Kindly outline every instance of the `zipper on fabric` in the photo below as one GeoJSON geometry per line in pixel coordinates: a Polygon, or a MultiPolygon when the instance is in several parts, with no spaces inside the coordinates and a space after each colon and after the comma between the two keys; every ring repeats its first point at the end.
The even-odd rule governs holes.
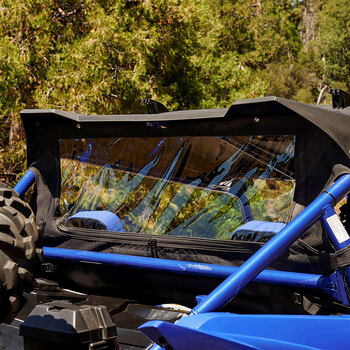
{"type": "Polygon", "coordinates": [[[155,258],[157,258],[158,257],[157,252],[157,239],[150,239],[147,244],[147,247],[150,249],[152,257],[155,258]]]}
{"type": "Polygon", "coordinates": [[[147,234],[133,233],[128,233],[112,232],[90,229],[74,227],[66,227],[59,222],[57,226],[61,233],[67,236],[85,240],[123,244],[143,245],[149,248],[151,252],[157,253],[157,249],[165,247],[183,249],[196,249],[220,252],[241,253],[245,253],[252,254],[265,244],[256,242],[239,242],[227,240],[217,240],[205,239],[191,238],[179,236],[173,237],[167,237],[161,236],[156,239],[147,234]],[[149,243],[153,240],[156,242],[149,243]]]}

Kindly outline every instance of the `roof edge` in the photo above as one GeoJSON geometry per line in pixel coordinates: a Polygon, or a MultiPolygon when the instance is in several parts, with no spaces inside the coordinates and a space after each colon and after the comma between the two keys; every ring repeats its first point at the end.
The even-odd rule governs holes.
{"type": "Polygon", "coordinates": [[[198,119],[219,118],[223,118],[229,110],[228,108],[223,108],[219,109],[202,109],[167,112],[156,114],[130,114],[108,115],[91,115],[81,114],[53,109],[25,109],[20,112],[21,116],[26,118],[30,118],[30,116],[51,115],[79,122],[117,122],[126,121],[130,122],[137,121],[158,121],[185,120],[198,119]]]}

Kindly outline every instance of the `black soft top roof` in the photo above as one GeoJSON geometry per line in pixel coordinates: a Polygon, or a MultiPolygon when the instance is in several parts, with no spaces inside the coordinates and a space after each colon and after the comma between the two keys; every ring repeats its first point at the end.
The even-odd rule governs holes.
{"type": "Polygon", "coordinates": [[[315,126],[323,131],[333,139],[342,149],[350,157],[350,108],[334,110],[327,106],[313,106],[277,97],[272,96],[268,97],[240,100],[236,101],[230,108],[193,110],[183,111],[168,112],[157,114],[132,114],[110,115],[87,115],[53,109],[26,109],[21,111],[21,115],[23,120],[27,135],[32,133],[32,130],[36,122],[52,123],[65,121],[79,123],[126,123],[153,122],[166,122],[170,123],[175,122],[200,122],[202,125],[206,118],[217,123],[219,117],[222,122],[233,119],[251,117],[256,123],[260,122],[264,123],[264,118],[268,115],[278,115],[278,119],[274,120],[272,125],[270,120],[267,125],[272,133],[274,128],[279,129],[281,125],[286,130],[295,128],[296,117],[301,117],[299,124],[310,122],[315,126]],[[294,118],[289,117],[294,114],[294,118]]]}
{"type": "Polygon", "coordinates": [[[235,102],[230,108],[228,113],[246,112],[247,114],[252,113],[266,113],[267,110],[270,113],[279,113],[283,114],[287,112],[294,112],[310,122],[330,136],[344,151],[350,157],[350,108],[342,109],[334,109],[330,106],[319,106],[309,105],[273,96],[269,97],[240,100],[235,102]]]}
{"type": "Polygon", "coordinates": [[[224,108],[222,109],[210,109],[190,110],[167,112],[156,114],[131,114],[109,115],[88,115],[71,112],[62,111],[54,109],[26,109],[21,111],[21,116],[30,115],[34,115],[38,117],[41,115],[48,115],[46,114],[54,115],[60,118],[65,118],[77,122],[126,122],[162,121],[185,120],[216,118],[224,118],[229,108],[224,108]]]}

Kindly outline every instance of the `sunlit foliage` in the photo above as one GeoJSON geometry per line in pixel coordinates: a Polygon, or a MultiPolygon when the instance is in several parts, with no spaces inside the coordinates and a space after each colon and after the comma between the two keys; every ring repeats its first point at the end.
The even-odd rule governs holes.
{"type": "Polygon", "coordinates": [[[321,5],[318,1],[263,0],[127,0],[121,1],[89,0],[84,1],[72,0],[3,0],[0,7],[0,180],[13,184],[24,170],[24,134],[20,124],[19,111],[24,108],[54,108],[92,114],[143,112],[140,99],[148,97],[158,100],[171,110],[202,108],[228,107],[234,100],[273,94],[309,103],[315,103],[324,85],[348,90],[350,65],[348,0],[324,0],[321,5]]]}

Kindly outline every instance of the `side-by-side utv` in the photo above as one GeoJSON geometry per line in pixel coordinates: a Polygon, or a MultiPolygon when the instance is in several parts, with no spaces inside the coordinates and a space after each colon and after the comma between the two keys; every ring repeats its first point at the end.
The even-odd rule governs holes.
{"type": "MultiPolygon", "coordinates": [[[[55,110],[22,110],[21,115],[26,134],[28,171],[15,188],[0,185],[0,314],[3,322],[0,326],[0,347],[11,349],[182,349],[348,349],[350,345],[350,238],[347,230],[350,226],[350,206],[346,198],[350,190],[350,110],[343,95],[334,91],[333,107],[307,105],[280,98],[270,97],[237,101],[228,109],[196,110],[132,115],[85,115],[55,110]]],[[[160,105],[148,100],[150,111],[156,112],[160,105]]]]}

